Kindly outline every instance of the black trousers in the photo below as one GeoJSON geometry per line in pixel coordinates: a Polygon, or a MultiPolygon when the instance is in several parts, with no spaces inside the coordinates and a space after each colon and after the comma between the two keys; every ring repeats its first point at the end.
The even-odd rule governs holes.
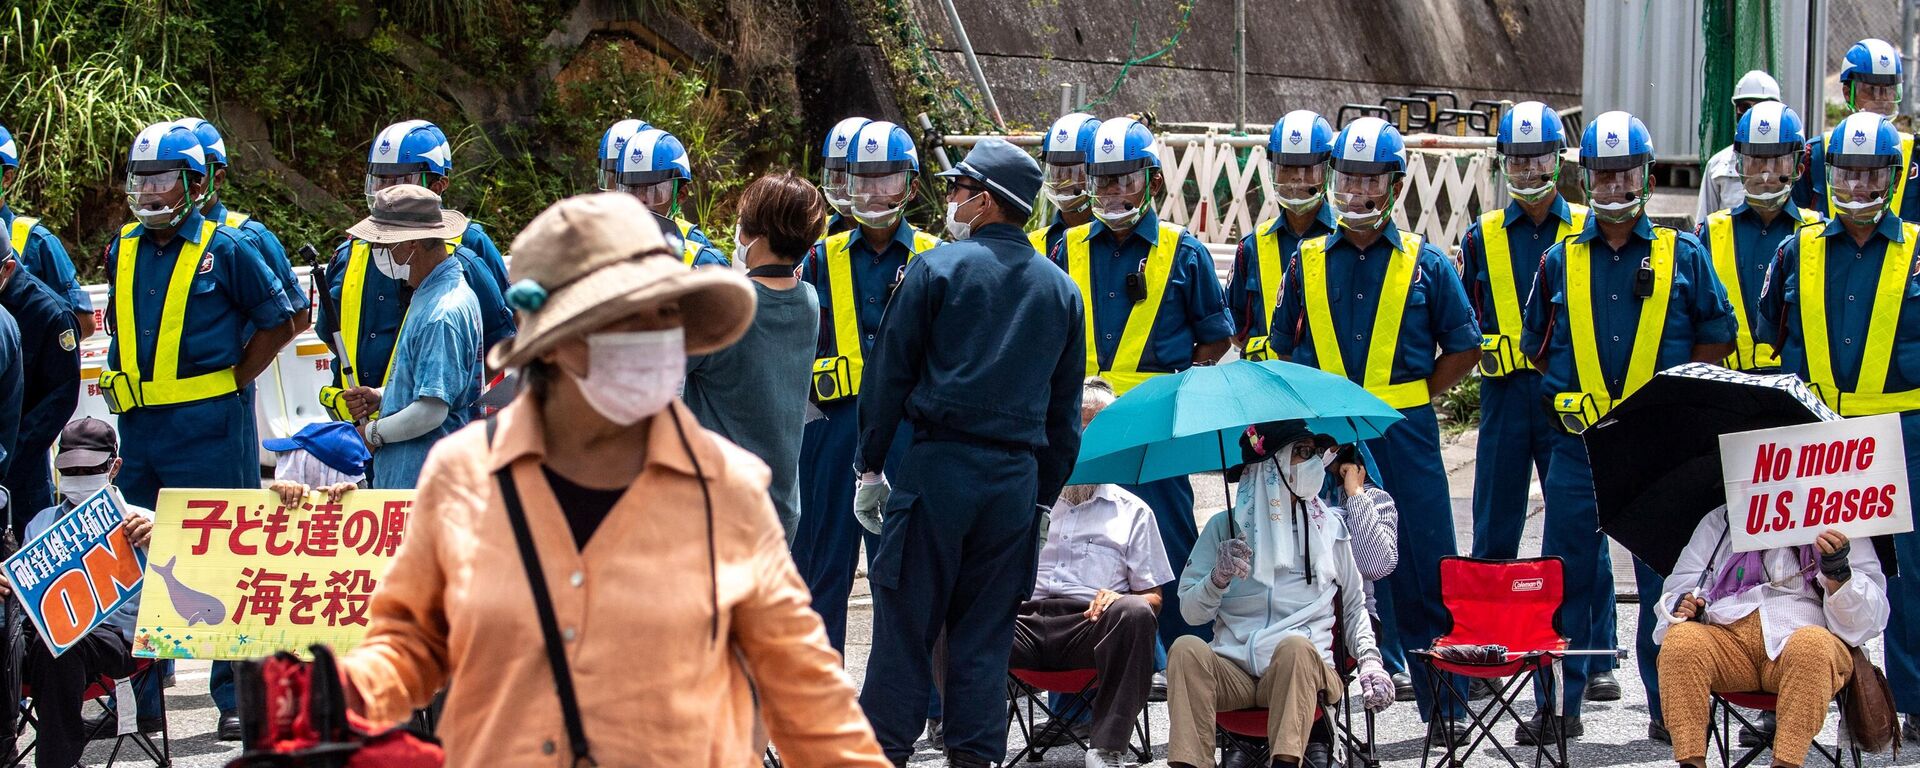
{"type": "Polygon", "coordinates": [[[82,724],[85,690],[101,677],[126,678],[135,670],[129,643],[114,626],[101,625],[61,656],[54,658],[35,632],[30,632],[23,668],[23,680],[30,688],[37,725],[37,741],[35,764],[38,768],[69,768],[79,762],[87,743],[82,724]]]}
{"type": "Polygon", "coordinates": [[[1093,699],[1091,747],[1116,751],[1127,748],[1135,720],[1148,701],[1155,662],[1154,646],[1158,625],[1156,616],[1143,597],[1128,594],[1110,605],[1095,622],[1084,617],[1090,602],[1071,598],[1047,598],[1024,603],[1017,618],[1010,667],[1041,670],[1095,669],[1099,682],[1093,699]]]}

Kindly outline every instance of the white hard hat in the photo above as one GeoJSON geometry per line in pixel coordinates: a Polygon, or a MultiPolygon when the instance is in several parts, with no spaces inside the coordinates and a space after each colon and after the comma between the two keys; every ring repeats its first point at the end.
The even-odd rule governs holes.
{"type": "Polygon", "coordinates": [[[1734,88],[1732,100],[1736,102],[1754,100],[1781,100],[1781,89],[1777,81],[1764,70],[1752,70],[1743,75],[1734,88]]]}

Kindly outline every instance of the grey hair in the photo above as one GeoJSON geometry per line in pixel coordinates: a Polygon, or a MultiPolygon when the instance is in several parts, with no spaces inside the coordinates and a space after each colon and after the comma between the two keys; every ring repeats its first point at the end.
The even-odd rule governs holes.
{"type": "Polygon", "coordinates": [[[1097,412],[1114,403],[1118,397],[1111,384],[1106,380],[1098,376],[1086,378],[1083,385],[1083,394],[1082,409],[1090,409],[1097,412]]]}

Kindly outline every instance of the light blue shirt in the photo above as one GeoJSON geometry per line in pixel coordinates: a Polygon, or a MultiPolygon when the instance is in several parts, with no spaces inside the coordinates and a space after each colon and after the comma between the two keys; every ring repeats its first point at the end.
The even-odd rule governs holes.
{"type": "MultiPolygon", "coordinates": [[[[138,618],[142,589],[134,591],[125,604],[104,619],[102,623],[116,628],[131,646],[138,618]]],[[[63,501],[38,512],[29,522],[24,533],[24,541],[30,541],[50,529],[61,519],[73,511],[72,506],[63,501]]],[[[155,513],[151,510],[128,503],[124,506],[128,512],[145,518],[150,521],[155,518],[155,513]]]]}
{"type": "Polygon", "coordinates": [[[373,487],[385,489],[412,489],[433,443],[468,423],[471,407],[479,397],[482,380],[482,327],[477,297],[466,281],[461,260],[447,257],[429,273],[414,293],[399,334],[394,365],[382,396],[382,417],[391,416],[420,398],[435,398],[448,403],[449,412],[443,424],[418,437],[382,445],[373,455],[373,487]]]}

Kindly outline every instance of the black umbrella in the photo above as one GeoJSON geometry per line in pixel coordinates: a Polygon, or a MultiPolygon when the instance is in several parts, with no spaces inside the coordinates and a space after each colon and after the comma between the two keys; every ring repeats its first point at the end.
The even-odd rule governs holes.
{"type": "MultiPolygon", "coordinates": [[[[1726,503],[1719,451],[1719,435],[1840,419],[1802,381],[1791,375],[1751,375],[1703,363],[1693,363],[1662,371],[1582,435],[1592,468],[1600,529],[1662,575],[1670,572],[1703,516],[1726,503]]],[[[1897,571],[1890,542],[1885,536],[1872,539],[1889,578],[1897,571]]]]}

